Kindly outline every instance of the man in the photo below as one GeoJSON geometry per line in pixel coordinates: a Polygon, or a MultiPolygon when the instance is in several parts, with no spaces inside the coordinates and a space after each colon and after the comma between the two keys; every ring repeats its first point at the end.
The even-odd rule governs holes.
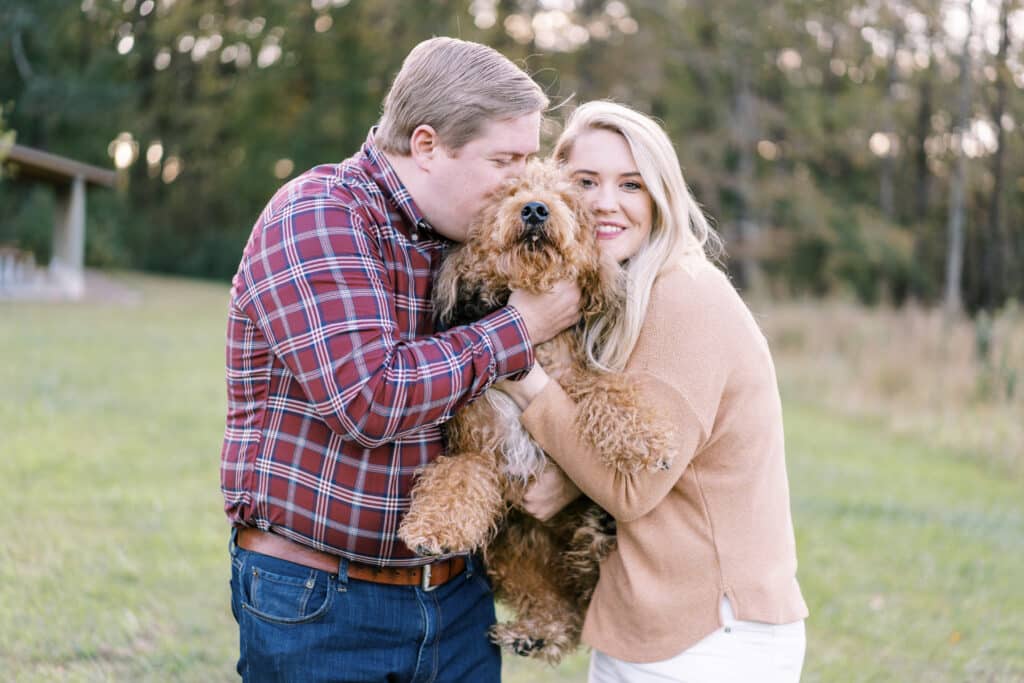
{"type": "Polygon", "coordinates": [[[232,287],[227,336],[228,415],[220,470],[226,511],[236,531],[232,545],[232,608],[240,630],[239,672],[246,681],[499,681],[500,657],[485,635],[494,618],[492,594],[476,558],[460,556],[428,561],[404,546],[396,535],[403,512],[408,508],[413,472],[443,452],[441,425],[498,379],[521,377],[533,364],[533,349],[578,319],[579,291],[568,282],[541,296],[513,291],[507,306],[473,324],[436,333],[432,322],[431,282],[448,243],[461,241],[489,193],[520,170],[539,147],[539,125],[548,98],[526,74],[489,47],[443,37],[422,42],[408,55],[385,100],[382,117],[358,154],[339,164],[319,166],[288,183],[274,195],[253,228],[232,287]]]}

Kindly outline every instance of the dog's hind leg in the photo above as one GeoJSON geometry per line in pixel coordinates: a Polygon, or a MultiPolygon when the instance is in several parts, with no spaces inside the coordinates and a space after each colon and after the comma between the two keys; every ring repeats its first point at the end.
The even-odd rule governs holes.
{"type": "Polygon", "coordinates": [[[486,549],[486,564],[498,599],[512,609],[515,614],[514,620],[497,624],[490,631],[491,640],[508,652],[539,659],[554,665],[578,647],[583,619],[582,608],[562,583],[557,571],[558,545],[549,530],[532,518],[513,512],[515,520],[510,522],[486,549]]]}
{"type": "Polygon", "coordinates": [[[586,507],[578,511],[569,511],[572,516],[562,521],[557,517],[551,522],[563,525],[570,534],[562,552],[559,563],[561,570],[580,604],[588,604],[598,581],[600,564],[615,548],[617,543],[615,519],[596,504],[588,501],[586,507]]]}

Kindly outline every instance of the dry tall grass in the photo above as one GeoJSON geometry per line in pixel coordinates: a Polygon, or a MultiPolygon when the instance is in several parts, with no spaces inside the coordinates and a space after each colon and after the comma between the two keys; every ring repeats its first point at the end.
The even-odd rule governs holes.
{"type": "Polygon", "coordinates": [[[845,414],[879,419],[891,430],[926,439],[931,445],[955,449],[1016,474],[1024,474],[1024,316],[1018,306],[1011,304],[994,316],[948,319],[941,311],[914,306],[868,309],[851,303],[834,301],[752,304],[753,310],[772,346],[783,394],[792,400],[822,403],[845,414]]]}

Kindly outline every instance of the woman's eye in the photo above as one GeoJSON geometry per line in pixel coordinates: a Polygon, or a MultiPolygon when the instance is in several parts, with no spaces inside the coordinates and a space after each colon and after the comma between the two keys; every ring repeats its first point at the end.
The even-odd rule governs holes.
{"type": "Polygon", "coordinates": [[[505,167],[510,165],[511,161],[507,159],[500,158],[496,158],[491,160],[496,166],[501,167],[505,167]]]}
{"type": "Polygon", "coordinates": [[[624,189],[631,191],[638,191],[642,190],[642,184],[635,182],[627,182],[623,184],[624,189]]]}
{"type": "Polygon", "coordinates": [[[592,179],[588,178],[580,178],[577,182],[581,188],[590,188],[595,186],[596,184],[592,179]]]}

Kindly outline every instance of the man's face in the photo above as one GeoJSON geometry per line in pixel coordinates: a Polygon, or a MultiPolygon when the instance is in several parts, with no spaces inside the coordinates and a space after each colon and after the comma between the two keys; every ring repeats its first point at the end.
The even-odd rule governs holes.
{"type": "Polygon", "coordinates": [[[464,241],[470,224],[485,204],[489,195],[505,181],[522,173],[527,160],[539,151],[540,111],[514,118],[485,123],[478,136],[454,152],[442,147],[430,170],[431,210],[427,218],[437,232],[447,238],[457,242],[464,241]]]}

